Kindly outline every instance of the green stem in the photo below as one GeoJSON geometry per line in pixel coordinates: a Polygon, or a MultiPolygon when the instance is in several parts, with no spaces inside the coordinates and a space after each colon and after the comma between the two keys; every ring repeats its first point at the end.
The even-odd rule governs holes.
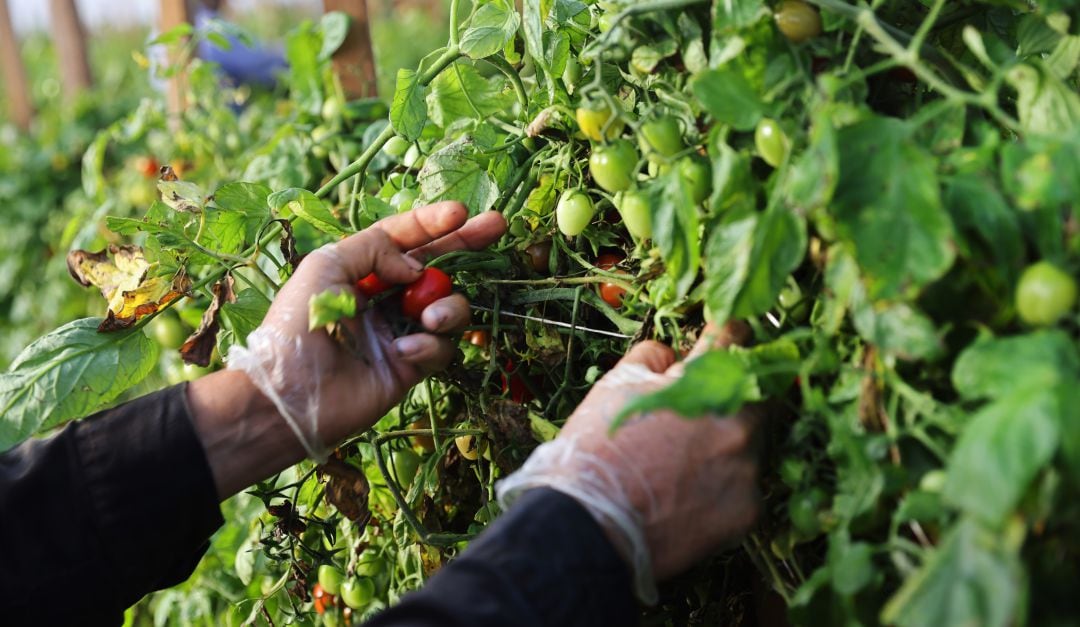
{"type": "Polygon", "coordinates": [[[449,15],[449,43],[450,47],[456,49],[458,46],[459,41],[458,24],[458,13],[460,0],[451,0],[449,15]]]}
{"type": "Polygon", "coordinates": [[[525,116],[528,112],[528,96],[519,74],[503,57],[495,55],[483,59],[507,76],[511,82],[522,110],[520,115],[525,116]]]}
{"type": "MultiPolygon", "coordinates": [[[[363,173],[382,147],[394,136],[395,132],[390,124],[383,131],[358,158],[315,192],[316,196],[322,198],[331,192],[336,186],[352,177],[363,173]]],[[[426,70],[421,73],[418,84],[422,86],[427,86],[440,73],[459,58],[461,54],[456,45],[452,45],[426,70]]]]}

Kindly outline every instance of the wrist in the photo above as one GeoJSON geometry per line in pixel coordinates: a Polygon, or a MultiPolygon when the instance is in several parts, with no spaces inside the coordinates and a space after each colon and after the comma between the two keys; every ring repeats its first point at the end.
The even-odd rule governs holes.
{"type": "Polygon", "coordinates": [[[201,441],[214,478],[220,500],[224,500],[256,482],[265,479],[305,458],[304,449],[274,405],[251,381],[244,372],[224,369],[190,383],[186,392],[194,426],[201,441]]]}

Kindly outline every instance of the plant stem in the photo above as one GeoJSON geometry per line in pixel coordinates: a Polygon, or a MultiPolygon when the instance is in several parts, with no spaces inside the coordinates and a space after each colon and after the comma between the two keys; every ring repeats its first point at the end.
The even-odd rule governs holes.
{"type": "MultiPolygon", "coordinates": [[[[394,136],[395,132],[392,125],[388,125],[358,158],[315,192],[316,197],[323,198],[328,194],[339,184],[356,175],[362,174],[387,141],[394,136]]],[[[419,86],[427,86],[440,73],[459,58],[461,54],[456,45],[451,45],[444,52],[428,69],[422,72],[418,81],[419,86]]],[[[456,1],[452,7],[456,6],[456,1]]]]}
{"type": "Polygon", "coordinates": [[[521,108],[521,117],[528,115],[528,96],[519,74],[503,57],[495,55],[483,59],[507,76],[511,82],[521,108]]]}

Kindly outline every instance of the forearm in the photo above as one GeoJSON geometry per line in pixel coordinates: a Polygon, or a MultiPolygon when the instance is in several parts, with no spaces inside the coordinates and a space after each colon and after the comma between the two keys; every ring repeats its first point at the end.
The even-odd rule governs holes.
{"type": "Polygon", "coordinates": [[[637,611],[628,568],[598,524],[578,503],[569,497],[549,489],[538,489],[525,494],[516,504],[481,535],[464,554],[447,566],[419,591],[409,595],[396,607],[389,609],[369,623],[368,627],[408,626],[412,627],[513,625],[535,627],[615,626],[636,624],[637,611]]]}
{"type": "Polygon", "coordinates": [[[259,481],[295,464],[304,458],[304,451],[296,436],[271,402],[253,386],[245,373],[225,369],[188,384],[188,397],[194,425],[201,441],[216,485],[218,498],[223,500],[259,481]]]}

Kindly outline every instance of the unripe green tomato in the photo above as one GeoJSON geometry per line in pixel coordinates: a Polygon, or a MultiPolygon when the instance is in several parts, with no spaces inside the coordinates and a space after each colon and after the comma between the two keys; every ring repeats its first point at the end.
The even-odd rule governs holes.
{"type": "Polygon", "coordinates": [[[819,513],[826,500],[826,495],[822,489],[814,487],[805,491],[793,493],[789,500],[788,505],[789,515],[792,525],[798,532],[806,536],[813,536],[821,531],[821,523],[819,513]]]}
{"type": "Polygon", "coordinates": [[[183,344],[187,336],[187,334],[184,329],[178,318],[169,311],[165,311],[155,317],[149,324],[151,333],[153,338],[162,348],[169,349],[177,349],[183,344]]]}
{"type": "Polygon", "coordinates": [[[563,83],[568,90],[572,91],[580,79],[581,75],[581,66],[575,57],[571,56],[567,60],[565,68],[562,77],[563,83]]]}
{"type": "Polygon", "coordinates": [[[384,561],[375,550],[367,549],[360,554],[355,569],[356,575],[364,577],[375,577],[384,571],[384,561]]]}
{"type": "Polygon", "coordinates": [[[680,159],[676,165],[678,173],[685,183],[693,204],[699,204],[708,198],[712,190],[712,170],[710,164],[705,158],[698,155],[691,155],[680,159]]]}
{"type": "Polygon", "coordinates": [[[792,42],[801,43],[820,34],[822,28],[821,17],[815,9],[802,0],[783,0],[777,7],[774,16],[778,29],[792,42]]]}
{"type": "Polygon", "coordinates": [[[331,96],[325,100],[321,108],[321,115],[324,120],[333,122],[339,119],[341,115],[342,109],[340,100],[336,97],[331,96]]]}
{"type": "Polygon", "coordinates": [[[321,144],[325,142],[334,135],[334,131],[325,125],[318,125],[311,130],[311,140],[316,144],[321,144]]]}
{"type": "Polygon", "coordinates": [[[774,168],[779,166],[787,156],[789,145],[788,139],[783,131],[775,121],[769,118],[762,118],[758,123],[755,132],[755,144],[758,152],[764,161],[774,168]]]}
{"type": "Polygon", "coordinates": [[[1055,323],[1072,310],[1077,300],[1077,285],[1074,278],[1050,262],[1040,261],[1028,267],[1020,277],[1015,296],[1016,307],[1021,319],[1028,324],[1036,326],[1047,326],[1055,323]]]}
{"type": "Polygon", "coordinates": [[[335,566],[328,564],[319,565],[318,572],[318,581],[325,592],[331,595],[338,595],[344,578],[344,573],[335,566]]]}
{"type": "Polygon", "coordinates": [[[652,234],[652,210],[646,195],[636,190],[626,190],[615,197],[615,205],[620,214],[627,229],[635,239],[642,240],[650,238],[652,234]]]}
{"type": "Polygon", "coordinates": [[[413,144],[408,149],[405,154],[402,162],[405,167],[418,170],[422,168],[426,162],[426,158],[420,151],[417,145],[413,144]]]}
{"type": "Polygon", "coordinates": [[[613,27],[615,18],[617,13],[605,12],[600,15],[598,22],[598,28],[601,33],[607,33],[613,27]]]}
{"type": "Polygon", "coordinates": [[[213,372],[213,367],[203,367],[192,364],[184,364],[181,368],[181,376],[183,381],[193,381],[213,372]]]}
{"type": "Polygon", "coordinates": [[[411,485],[416,475],[420,463],[420,459],[419,455],[410,449],[402,449],[391,453],[391,464],[394,470],[394,475],[404,488],[408,489],[411,485]]]}
{"type": "Polygon", "coordinates": [[[352,577],[345,581],[341,586],[341,598],[347,606],[355,610],[359,610],[364,608],[369,605],[374,598],[375,590],[374,582],[368,577],[352,577]]]}
{"type": "Polygon", "coordinates": [[[396,192],[391,198],[389,202],[390,206],[398,213],[403,213],[411,209],[418,197],[418,192],[412,188],[406,187],[396,192]]]}
{"type": "Polygon", "coordinates": [[[591,221],[595,213],[595,207],[588,195],[578,189],[563,191],[556,208],[556,219],[559,229],[564,235],[572,237],[581,234],[591,221]]]}
{"type": "Polygon", "coordinates": [[[396,135],[388,140],[383,146],[382,151],[388,156],[395,160],[399,160],[409,149],[411,144],[403,137],[396,135]]]}
{"type": "Polygon", "coordinates": [[[339,623],[339,617],[337,611],[332,609],[329,609],[320,616],[323,627],[338,627],[339,623]]]}
{"type": "Polygon", "coordinates": [[[631,187],[635,179],[638,152],[628,140],[620,139],[606,145],[597,146],[593,150],[589,160],[589,169],[594,181],[604,190],[613,193],[625,190],[631,187]]]}
{"type": "Polygon", "coordinates": [[[669,158],[677,154],[686,148],[678,120],[671,116],[664,116],[642,124],[638,132],[638,142],[643,153],[652,160],[661,157],[669,158]]]}
{"type": "Polygon", "coordinates": [[[943,491],[947,479],[947,475],[945,471],[939,469],[935,469],[924,474],[919,483],[919,489],[925,492],[934,493],[939,493],[943,491]]]}
{"type": "Polygon", "coordinates": [[[621,132],[625,124],[622,119],[617,117],[605,104],[599,104],[593,107],[582,106],[577,109],[575,115],[579,127],[583,135],[592,141],[599,142],[617,137],[621,132]]]}

